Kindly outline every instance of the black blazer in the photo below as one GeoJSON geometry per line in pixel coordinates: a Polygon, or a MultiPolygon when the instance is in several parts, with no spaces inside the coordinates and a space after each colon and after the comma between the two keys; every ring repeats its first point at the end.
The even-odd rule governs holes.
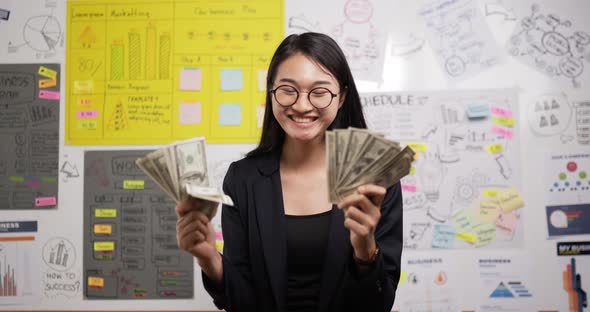
{"type": "MultiPolygon", "coordinates": [[[[223,262],[224,275],[221,288],[216,288],[213,282],[203,273],[204,285],[217,307],[229,311],[281,312],[285,310],[287,283],[286,220],[284,211],[281,182],[279,171],[279,153],[275,152],[257,157],[246,158],[231,164],[224,180],[223,189],[232,199],[235,206],[222,206],[222,225],[224,241],[223,262]]],[[[380,253],[373,267],[362,275],[357,269],[353,259],[349,232],[344,226],[344,216],[341,210],[333,207],[330,230],[325,262],[321,280],[319,311],[391,311],[400,274],[400,264],[402,248],[402,202],[401,189],[399,183],[388,190],[381,211],[382,215],[375,234],[380,253]]]]}

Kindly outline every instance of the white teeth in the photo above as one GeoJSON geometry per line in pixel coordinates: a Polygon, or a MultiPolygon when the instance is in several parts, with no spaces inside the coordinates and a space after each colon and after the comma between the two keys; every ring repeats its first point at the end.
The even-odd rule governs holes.
{"type": "Polygon", "coordinates": [[[291,118],[296,122],[301,123],[307,123],[312,122],[316,119],[314,118],[306,118],[296,117],[292,116],[291,118]]]}

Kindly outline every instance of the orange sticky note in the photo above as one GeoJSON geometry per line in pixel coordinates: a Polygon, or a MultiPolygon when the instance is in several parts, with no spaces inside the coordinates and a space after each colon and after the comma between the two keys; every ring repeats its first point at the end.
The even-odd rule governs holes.
{"type": "Polygon", "coordinates": [[[100,288],[104,288],[104,278],[100,277],[96,277],[90,276],[88,278],[88,285],[89,287],[100,288]]]}
{"type": "Polygon", "coordinates": [[[57,83],[58,82],[54,79],[41,79],[43,80],[39,80],[39,88],[46,88],[55,87],[57,83]]]}
{"type": "Polygon", "coordinates": [[[112,225],[110,224],[95,224],[94,227],[94,233],[97,234],[112,234],[112,225]]]}

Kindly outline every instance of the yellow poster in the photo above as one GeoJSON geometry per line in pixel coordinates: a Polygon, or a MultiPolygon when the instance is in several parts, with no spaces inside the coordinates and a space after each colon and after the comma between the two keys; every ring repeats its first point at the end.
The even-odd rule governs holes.
{"type": "Polygon", "coordinates": [[[138,0],[132,1],[110,0],[70,0],[68,4],[67,57],[66,144],[74,145],[131,144],[161,144],[196,136],[205,136],[208,143],[257,143],[261,130],[261,107],[264,103],[266,92],[266,73],[272,54],[284,36],[284,23],[283,2],[274,0],[252,0],[247,2],[236,0],[138,0]]]}

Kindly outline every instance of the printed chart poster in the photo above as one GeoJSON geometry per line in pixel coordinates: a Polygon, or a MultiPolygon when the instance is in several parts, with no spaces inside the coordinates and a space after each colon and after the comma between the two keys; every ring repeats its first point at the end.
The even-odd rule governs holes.
{"type": "Polygon", "coordinates": [[[388,40],[388,30],[382,26],[391,24],[391,14],[397,9],[394,2],[386,0],[348,0],[344,1],[334,0],[317,1],[313,0],[300,0],[296,1],[286,1],[286,30],[288,34],[301,33],[310,31],[323,33],[333,38],[343,50],[355,79],[381,81],[383,72],[386,48],[388,40]]]}
{"type": "Polygon", "coordinates": [[[546,202],[546,212],[548,231],[549,236],[562,236],[567,235],[590,234],[590,153],[586,150],[564,154],[552,154],[548,159],[545,172],[546,202]]]}
{"type": "Polygon", "coordinates": [[[36,245],[37,221],[0,221],[0,305],[13,304],[30,304],[39,300],[40,270],[40,256],[36,245]]]}
{"type": "Polygon", "coordinates": [[[559,260],[562,277],[563,285],[561,294],[562,302],[567,302],[567,310],[565,306],[561,308],[566,311],[581,312],[587,311],[588,306],[588,302],[590,270],[590,242],[588,241],[582,241],[580,242],[561,242],[557,243],[557,253],[559,260]]]}
{"type": "Polygon", "coordinates": [[[458,289],[462,283],[459,279],[460,273],[451,271],[453,267],[457,267],[457,263],[453,263],[448,257],[413,257],[403,257],[401,266],[403,270],[402,274],[396,295],[394,310],[401,311],[459,311],[460,299],[461,292],[458,289]]]}
{"type": "Polygon", "coordinates": [[[487,312],[518,311],[533,311],[534,303],[534,293],[531,288],[534,287],[530,281],[531,273],[526,269],[530,267],[527,259],[521,256],[515,257],[504,257],[482,258],[478,258],[478,267],[480,278],[480,291],[481,296],[479,300],[480,304],[478,311],[487,312]]]}
{"type": "Polygon", "coordinates": [[[157,144],[197,136],[205,136],[208,143],[256,143],[260,135],[266,92],[266,73],[273,51],[284,37],[283,12],[283,1],[259,0],[244,2],[236,0],[217,2],[202,0],[146,0],[133,2],[108,0],[68,1],[67,74],[68,97],[66,103],[66,144],[76,145],[135,144],[157,144]]]}
{"type": "Polygon", "coordinates": [[[590,74],[588,70],[590,63],[590,23],[587,17],[588,7],[586,0],[569,0],[557,3],[550,1],[518,2],[517,9],[520,17],[510,39],[507,43],[507,49],[508,53],[523,63],[533,68],[558,82],[563,86],[571,88],[584,88],[590,84],[590,74]],[[526,2],[527,6],[521,5],[526,2]]]}
{"type": "Polygon", "coordinates": [[[457,81],[470,77],[498,63],[499,59],[499,51],[491,32],[483,17],[475,0],[424,0],[422,6],[418,12],[419,17],[423,20],[426,26],[426,36],[446,76],[457,81]]]}
{"type": "Polygon", "coordinates": [[[152,151],[93,151],[85,153],[84,214],[84,293],[86,299],[160,299],[193,298],[194,288],[193,257],[178,248],[176,238],[176,225],[175,202],[135,165],[135,160],[152,151]]]}
{"type": "Polygon", "coordinates": [[[409,175],[402,179],[404,218],[404,248],[415,249],[514,248],[522,245],[523,236],[524,201],[520,193],[520,185],[518,104],[515,90],[447,91],[386,93],[368,93],[360,95],[369,129],[382,133],[388,138],[409,146],[417,153],[409,175]]]}
{"type": "Polygon", "coordinates": [[[53,208],[57,207],[58,185],[58,168],[60,97],[59,64],[1,64],[0,69],[0,145],[2,150],[0,154],[0,210],[7,209],[32,209],[53,208]]]}

